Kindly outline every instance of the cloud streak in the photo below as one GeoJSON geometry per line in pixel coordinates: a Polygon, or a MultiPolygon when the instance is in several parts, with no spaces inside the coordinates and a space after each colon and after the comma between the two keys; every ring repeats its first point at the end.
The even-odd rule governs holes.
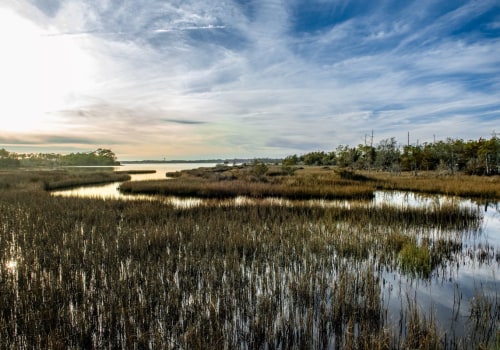
{"type": "Polygon", "coordinates": [[[106,141],[120,157],[129,159],[163,157],[177,158],[283,156],[320,149],[333,150],[339,144],[358,145],[374,129],[376,140],[392,137],[404,140],[410,131],[414,142],[453,137],[468,139],[489,136],[498,122],[500,86],[500,33],[498,7],[495,1],[420,2],[378,1],[292,1],[270,0],[205,2],[197,0],[174,2],[147,0],[143,2],[27,0],[9,6],[9,10],[43,29],[43,35],[54,38],[65,37],[86,57],[87,76],[91,81],[84,86],[77,84],[61,98],[62,103],[40,112],[53,119],[54,133],[72,133],[70,138],[39,139],[42,146],[44,142],[73,147],[80,140],[106,141]]]}

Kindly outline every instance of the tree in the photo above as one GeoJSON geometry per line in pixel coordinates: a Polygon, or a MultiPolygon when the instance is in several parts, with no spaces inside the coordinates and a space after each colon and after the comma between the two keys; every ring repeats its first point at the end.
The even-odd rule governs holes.
{"type": "Polygon", "coordinates": [[[328,157],[325,152],[321,151],[316,151],[318,152],[312,152],[304,155],[303,158],[304,164],[309,165],[328,165],[324,163],[328,161],[328,157]]]}
{"type": "Polygon", "coordinates": [[[403,147],[403,152],[400,157],[400,163],[403,171],[414,171],[417,175],[417,171],[421,169],[423,165],[424,157],[423,147],[419,145],[415,146],[411,145],[408,145],[403,147]]]}
{"type": "Polygon", "coordinates": [[[336,160],[338,165],[342,167],[344,167],[353,166],[355,162],[357,162],[361,155],[361,153],[358,149],[354,148],[351,148],[348,146],[339,145],[336,150],[336,160]]]}
{"type": "Polygon", "coordinates": [[[98,148],[94,153],[97,157],[101,163],[105,163],[105,165],[112,165],[116,164],[116,160],[117,158],[115,154],[110,149],[106,149],[98,148]]]}
{"type": "Polygon", "coordinates": [[[0,168],[7,168],[18,167],[20,166],[20,162],[16,157],[15,159],[15,154],[13,155],[9,152],[8,152],[4,148],[0,149],[0,168]]]}
{"type": "Polygon", "coordinates": [[[110,166],[117,165],[116,156],[111,150],[98,148],[97,150],[91,152],[85,153],[72,153],[67,155],[61,156],[59,160],[62,165],[90,166],[110,166]]]}
{"type": "Polygon", "coordinates": [[[290,166],[297,165],[299,161],[299,157],[295,154],[291,156],[287,156],[282,162],[284,166],[290,166]]]}
{"type": "Polygon", "coordinates": [[[498,156],[500,149],[500,143],[497,137],[495,136],[488,140],[481,139],[479,144],[478,151],[478,158],[481,165],[481,173],[487,175],[492,175],[498,173],[498,156]]]}
{"type": "Polygon", "coordinates": [[[392,169],[398,165],[399,161],[400,153],[397,147],[397,143],[394,137],[382,140],[377,147],[376,154],[376,165],[382,169],[387,170],[392,169]]]}
{"type": "Polygon", "coordinates": [[[373,167],[375,161],[376,155],[376,150],[374,147],[360,144],[361,145],[358,145],[357,153],[359,153],[359,157],[357,160],[357,164],[359,168],[364,169],[369,169],[373,167]]]}

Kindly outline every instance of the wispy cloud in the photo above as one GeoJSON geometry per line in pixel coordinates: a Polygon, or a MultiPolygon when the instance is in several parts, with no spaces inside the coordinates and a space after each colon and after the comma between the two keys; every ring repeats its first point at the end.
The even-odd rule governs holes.
{"type": "Polygon", "coordinates": [[[176,31],[193,30],[207,30],[220,29],[224,29],[227,27],[224,25],[209,25],[205,26],[190,26],[166,28],[155,29],[153,32],[156,33],[163,33],[176,31]]]}
{"type": "Polygon", "coordinates": [[[68,144],[107,141],[117,153],[129,158],[223,156],[279,156],[321,149],[333,149],[339,144],[358,145],[373,128],[377,140],[393,136],[404,140],[408,131],[420,141],[449,137],[471,138],[488,137],[498,121],[500,86],[500,29],[498,25],[498,6],[494,0],[449,2],[351,1],[294,0],[214,1],[191,0],[179,2],[148,0],[142,2],[23,0],[8,8],[43,29],[43,35],[51,37],[63,36],[85,55],[86,77],[91,80],[84,86],[77,84],[64,97],[64,102],[43,112],[57,121],[52,124],[63,134],[72,133],[69,138],[39,138],[40,143],[49,142],[68,144]]]}
{"type": "Polygon", "coordinates": [[[160,120],[169,123],[180,124],[191,125],[195,125],[206,124],[206,122],[193,120],[179,119],[175,119],[163,118],[160,120]]]}
{"type": "Polygon", "coordinates": [[[19,134],[14,136],[8,136],[10,135],[0,137],[0,143],[7,146],[30,145],[48,144],[55,145],[61,144],[62,145],[74,144],[83,145],[93,145],[97,143],[108,143],[107,140],[92,138],[94,137],[87,138],[79,136],[63,136],[56,134],[19,134]]]}

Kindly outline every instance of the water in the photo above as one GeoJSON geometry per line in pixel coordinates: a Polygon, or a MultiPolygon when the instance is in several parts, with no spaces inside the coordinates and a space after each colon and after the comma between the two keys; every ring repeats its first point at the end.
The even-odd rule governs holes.
{"type": "Polygon", "coordinates": [[[434,270],[429,279],[422,279],[403,275],[398,272],[386,270],[382,276],[384,282],[383,295],[388,304],[391,318],[398,320],[400,311],[401,307],[401,296],[406,296],[411,300],[415,300],[419,308],[428,314],[433,313],[440,329],[453,329],[459,334],[464,332],[465,320],[470,314],[470,303],[478,295],[494,298],[500,297],[500,282],[499,278],[500,256],[500,203],[479,204],[473,200],[439,195],[424,195],[398,191],[390,192],[379,191],[375,193],[374,205],[388,204],[401,207],[439,206],[449,203],[458,204],[463,207],[477,210],[483,218],[481,225],[476,232],[465,233],[462,239],[463,246],[462,251],[457,253],[452,260],[434,270]]]}
{"type": "MultiPolygon", "coordinates": [[[[400,315],[401,305],[405,305],[407,301],[415,301],[420,310],[428,315],[432,313],[441,329],[454,329],[457,334],[464,332],[465,319],[470,315],[470,303],[478,294],[496,298],[500,297],[499,269],[500,265],[500,203],[478,203],[473,200],[439,195],[423,195],[397,191],[393,192],[376,191],[373,201],[360,202],[311,200],[299,202],[275,198],[268,198],[263,201],[274,204],[290,206],[297,205],[341,206],[347,207],[356,203],[363,205],[387,205],[403,207],[437,207],[451,203],[478,211],[483,219],[478,230],[463,234],[461,251],[454,255],[453,259],[436,268],[428,279],[411,276],[383,267],[381,277],[382,296],[389,311],[389,317],[396,325],[400,315]]],[[[117,189],[120,182],[99,186],[89,186],[53,192],[54,195],[91,197],[121,199],[160,199],[179,207],[190,207],[204,204],[202,199],[132,195],[121,194],[117,189]]],[[[157,173],[132,175],[132,181],[156,179],[165,179],[165,172],[211,166],[215,164],[128,164],[115,169],[124,171],[154,169],[157,173]]],[[[258,205],[264,200],[257,200],[244,197],[222,201],[221,205],[258,205]]],[[[436,229],[436,234],[446,234],[436,229]]],[[[429,228],[422,228],[423,232],[429,228]]]]}
{"type": "MultiPolygon", "coordinates": [[[[141,181],[150,180],[167,179],[166,173],[202,167],[212,167],[216,164],[208,163],[150,163],[141,163],[139,164],[126,164],[121,166],[113,167],[113,170],[118,171],[151,170],[155,170],[155,173],[135,174],[131,174],[131,181],[141,181]]],[[[106,199],[123,199],[127,200],[148,199],[156,199],[159,197],[143,195],[130,195],[121,193],[118,189],[121,182],[114,182],[109,184],[99,185],[84,186],[61,190],[51,191],[52,195],[61,196],[82,197],[86,197],[106,199]]],[[[197,201],[189,199],[172,198],[168,200],[181,207],[185,207],[190,203],[196,203],[197,201]]]]}

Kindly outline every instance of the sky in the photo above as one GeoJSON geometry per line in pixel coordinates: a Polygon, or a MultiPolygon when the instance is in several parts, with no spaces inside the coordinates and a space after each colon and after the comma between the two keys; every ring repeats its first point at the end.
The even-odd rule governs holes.
{"type": "Polygon", "coordinates": [[[496,0],[407,0],[98,0],[1,0],[0,5],[0,147],[15,152],[51,152],[62,153],[91,151],[99,147],[112,149],[120,160],[155,159],[188,159],[280,157],[317,151],[333,151],[340,145],[376,144],[382,140],[393,137],[401,144],[407,144],[408,133],[412,144],[455,138],[467,140],[491,137],[494,132],[500,132],[500,2],[496,0]]]}

